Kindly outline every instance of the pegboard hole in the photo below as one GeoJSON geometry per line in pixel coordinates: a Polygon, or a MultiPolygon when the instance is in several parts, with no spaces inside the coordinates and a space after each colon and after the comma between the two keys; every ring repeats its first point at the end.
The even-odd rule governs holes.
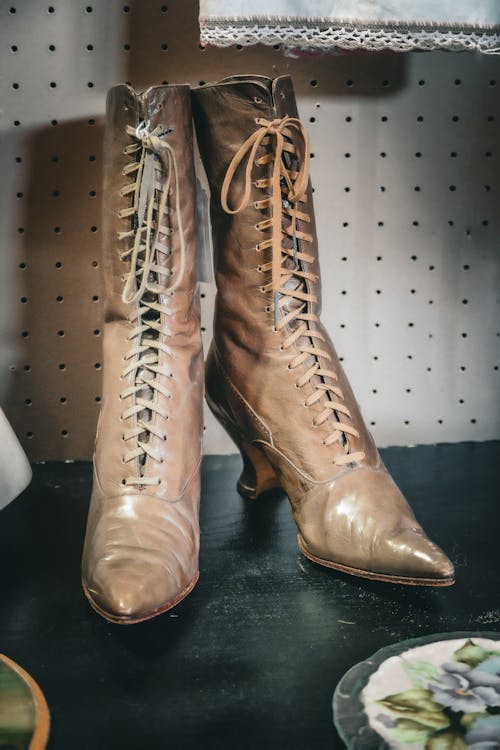
{"type": "Polygon", "coordinates": [[[93,334],[95,336],[99,336],[101,334],[101,330],[99,329],[94,329],[93,334]]]}
{"type": "Polygon", "coordinates": [[[164,42],[160,45],[162,51],[167,51],[168,49],[168,44],[164,42]]]}
{"type": "MultiPolygon", "coordinates": [[[[345,119],[345,121],[349,123],[352,122],[352,117],[350,116],[346,116],[345,119]]],[[[315,106],[319,107],[320,105],[318,104],[315,106]]]]}
{"type": "Polygon", "coordinates": [[[24,194],[22,192],[18,192],[16,195],[17,198],[19,199],[24,197],[24,194]]]}
{"type": "Polygon", "coordinates": [[[91,266],[95,268],[97,268],[99,265],[98,261],[94,260],[91,262],[91,266]]]}
{"type": "Polygon", "coordinates": [[[49,14],[53,14],[55,12],[55,8],[53,6],[49,6],[48,8],[48,12],[49,14]]]}
{"type": "Polygon", "coordinates": [[[460,118],[459,117],[458,115],[453,115],[451,119],[452,119],[452,122],[458,122],[460,118]]]}
{"type": "Polygon", "coordinates": [[[99,296],[97,295],[92,295],[92,301],[95,302],[99,301],[99,296]]]}
{"type": "Polygon", "coordinates": [[[51,81],[49,84],[50,88],[55,89],[57,87],[57,83],[55,81],[51,81]]]}
{"type": "Polygon", "coordinates": [[[56,50],[56,46],[54,44],[50,44],[48,49],[52,52],[56,50]]]}
{"type": "Polygon", "coordinates": [[[18,51],[18,49],[17,45],[11,45],[10,50],[14,53],[18,51]]]}
{"type": "Polygon", "coordinates": [[[343,227],[346,228],[349,226],[349,223],[345,221],[342,224],[343,227]]]}
{"type": "Polygon", "coordinates": [[[424,121],[424,117],[422,115],[418,115],[416,119],[418,123],[419,122],[423,122],[424,121]]]}
{"type": "Polygon", "coordinates": [[[91,226],[90,230],[92,234],[97,232],[97,226],[91,226]]]}
{"type": "Polygon", "coordinates": [[[65,331],[63,330],[59,330],[58,329],[57,334],[60,337],[64,337],[65,333],[65,331]]]}
{"type": "Polygon", "coordinates": [[[21,332],[21,334],[23,338],[28,338],[29,336],[29,331],[25,330],[21,332]]]}
{"type": "Polygon", "coordinates": [[[27,397],[24,401],[25,405],[30,406],[32,405],[32,399],[28,398],[27,397]]]}
{"type": "Polygon", "coordinates": [[[315,79],[311,79],[310,82],[311,87],[317,87],[318,83],[319,82],[315,79]]]}
{"type": "Polygon", "coordinates": [[[30,364],[25,364],[23,367],[24,371],[27,372],[31,372],[32,367],[31,366],[30,364]]]}
{"type": "Polygon", "coordinates": [[[55,190],[52,192],[52,196],[55,198],[60,197],[60,193],[61,194],[59,190],[55,190]]]}
{"type": "Polygon", "coordinates": [[[61,436],[65,438],[68,437],[68,433],[69,434],[67,429],[63,429],[62,431],[61,429],[61,436]]]}
{"type": "Polygon", "coordinates": [[[388,117],[385,115],[384,115],[380,117],[381,121],[382,122],[386,122],[388,121],[388,117]]]}
{"type": "Polygon", "coordinates": [[[55,263],[55,267],[58,269],[60,269],[63,265],[64,264],[60,261],[56,261],[55,263]]]}
{"type": "Polygon", "coordinates": [[[96,396],[95,398],[95,402],[100,403],[102,399],[101,400],[101,396],[96,396]]]}
{"type": "Polygon", "coordinates": [[[94,364],[94,368],[97,370],[100,370],[102,368],[102,364],[98,362],[94,364]]]}
{"type": "Polygon", "coordinates": [[[53,228],[53,230],[55,234],[60,234],[62,230],[61,231],[61,227],[57,226],[53,228]]]}
{"type": "Polygon", "coordinates": [[[419,222],[418,220],[414,220],[412,223],[412,225],[416,227],[419,226],[419,222]]]}
{"type": "Polygon", "coordinates": [[[25,432],[26,438],[31,439],[34,437],[34,433],[31,431],[25,432]]]}
{"type": "Polygon", "coordinates": [[[162,5],[160,8],[161,13],[166,13],[168,10],[168,6],[166,5],[162,5]]]}
{"type": "Polygon", "coordinates": [[[86,83],[88,88],[93,88],[94,86],[94,82],[90,81],[86,83]]]}
{"type": "Polygon", "coordinates": [[[19,83],[15,82],[13,83],[12,84],[12,88],[15,90],[19,90],[20,86],[19,83]]]}
{"type": "Polygon", "coordinates": [[[60,363],[59,362],[58,369],[62,371],[66,369],[66,364],[64,363],[60,363]]]}
{"type": "Polygon", "coordinates": [[[418,152],[415,152],[415,156],[416,158],[420,158],[422,157],[422,153],[420,151],[416,151],[418,152]]]}
{"type": "Polygon", "coordinates": [[[354,85],[354,81],[352,79],[348,79],[345,81],[345,85],[348,87],[352,87],[354,85]]]}
{"type": "Polygon", "coordinates": [[[386,152],[380,152],[380,154],[379,154],[381,158],[386,158],[386,154],[387,156],[386,152]]]}
{"type": "Polygon", "coordinates": [[[94,45],[92,44],[87,44],[86,47],[87,51],[93,51],[94,49],[94,45]]]}
{"type": "Polygon", "coordinates": [[[64,297],[62,295],[58,295],[56,298],[56,300],[58,303],[62,303],[64,301],[64,297]]]}
{"type": "Polygon", "coordinates": [[[24,296],[20,298],[21,303],[26,304],[28,302],[28,298],[25,296],[24,296]]]}
{"type": "Polygon", "coordinates": [[[91,190],[90,192],[89,190],[89,195],[90,197],[94,197],[96,196],[96,192],[95,190],[91,190]]]}
{"type": "Polygon", "coordinates": [[[63,404],[67,403],[67,398],[65,396],[61,396],[59,399],[59,403],[63,404]]]}
{"type": "Polygon", "coordinates": [[[27,268],[27,264],[26,262],[23,262],[19,263],[19,268],[23,270],[25,270],[27,268]]]}

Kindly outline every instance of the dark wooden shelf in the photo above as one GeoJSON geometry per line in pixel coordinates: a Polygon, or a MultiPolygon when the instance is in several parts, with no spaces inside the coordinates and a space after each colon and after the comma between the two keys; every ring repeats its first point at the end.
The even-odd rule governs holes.
{"type": "Polygon", "coordinates": [[[51,750],[95,750],[177,748],[245,748],[301,750],[342,748],[333,726],[331,704],[334,688],[345,671],[383,646],[418,635],[451,631],[499,629],[500,609],[498,578],[499,517],[498,502],[500,443],[492,442],[388,449],[382,455],[428,533],[449,553],[457,567],[457,584],[449,589],[414,589],[372,582],[345,576],[309,563],[298,551],[294,525],[286,497],[268,497],[252,503],[239,498],[235,486],[241,461],[237,456],[205,458],[201,517],[202,529],[201,578],[194,592],[177,609],[145,624],[127,627],[110,625],[92,612],[80,589],[80,560],[92,474],[89,463],[60,463],[35,465],[33,482],[24,495],[0,513],[0,650],[22,665],[38,681],[47,698],[52,715],[51,750]]]}

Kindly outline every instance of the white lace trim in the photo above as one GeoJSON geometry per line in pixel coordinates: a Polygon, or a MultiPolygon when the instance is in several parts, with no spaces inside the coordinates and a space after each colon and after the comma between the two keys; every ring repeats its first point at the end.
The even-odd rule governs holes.
{"type": "Polygon", "coordinates": [[[500,33],[493,33],[479,30],[467,31],[462,28],[452,29],[397,27],[324,26],[311,24],[305,25],[274,25],[251,22],[233,22],[223,19],[200,19],[201,44],[223,47],[239,44],[245,46],[257,44],[284,46],[287,52],[293,54],[301,51],[314,52],[331,52],[336,48],[404,51],[444,49],[454,51],[479,51],[490,54],[500,54],[500,33]]]}

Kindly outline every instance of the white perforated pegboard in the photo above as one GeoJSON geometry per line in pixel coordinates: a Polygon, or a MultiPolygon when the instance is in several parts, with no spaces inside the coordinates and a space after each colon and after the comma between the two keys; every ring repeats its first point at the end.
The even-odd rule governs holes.
{"type": "MultiPolygon", "coordinates": [[[[301,115],[309,126],[313,151],[312,170],[323,277],[323,316],[379,445],[491,439],[500,437],[499,390],[499,186],[500,58],[462,53],[430,53],[358,55],[290,60],[273,48],[199,49],[196,2],[60,0],[51,5],[41,0],[11,0],[0,3],[2,92],[0,225],[1,331],[0,400],[31,458],[90,458],[99,404],[101,372],[101,290],[99,265],[102,119],[107,87],[124,80],[140,89],[162,81],[199,83],[237,73],[293,74],[301,115]]],[[[233,451],[232,443],[208,415],[205,450],[212,453],[233,451]]],[[[205,347],[210,341],[214,288],[204,284],[202,304],[205,347]]]]}

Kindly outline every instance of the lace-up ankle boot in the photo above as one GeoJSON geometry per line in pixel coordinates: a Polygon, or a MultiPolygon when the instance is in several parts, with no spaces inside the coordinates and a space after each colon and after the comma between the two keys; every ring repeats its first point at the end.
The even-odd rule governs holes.
{"type": "Polygon", "coordinates": [[[83,558],[83,587],[92,606],[109,621],[130,624],[148,619],[174,606],[190,592],[198,578],[200,468],[202,431],[203,363],[196,267],[195,188],[190,91],[188,86],[163,86],[150,89],[140,96],[126,85],[111,88],[108,96],[103,197],[104,240],[102,261],[105,282],[104,365],[103,401],[98,425],[94,461],[94,479],[83,558]]]}
{"type": "Polygon", "coordinates": [[[211,211],[217,286],[213,341],[206,367],[206,390],[209,407],[238,445],[245,465],[237,487],[242,495],[252,499],[273,488],[282,488],[289,497],[297,526],[300,550],[318,564],[359,576],[396,583],[442,586],[453,583],[454,568],[444,553],[426,537],[405,499],[384,466],[366,426],[328,334],[320,323],[320,287],[317,245],[309,173],[309,138],[298,116],[290,77],[271,78],[238,76],[193,91],[193,106],[198,140],[211,191],[211,211]]]}

